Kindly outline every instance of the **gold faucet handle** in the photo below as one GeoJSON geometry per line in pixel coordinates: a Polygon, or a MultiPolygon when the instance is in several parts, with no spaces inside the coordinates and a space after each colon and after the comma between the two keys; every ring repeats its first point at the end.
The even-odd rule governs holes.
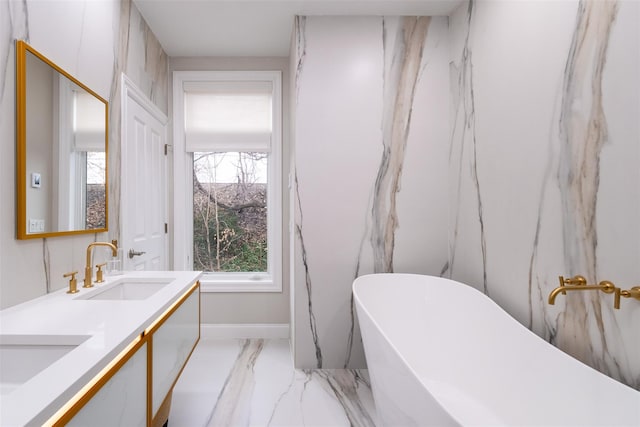
{"type": "Polygon", "coordinates": [[[598,283],[598,286],[600,286],[602,291],[607,294],[614,293],[618,288],[612,282],[605,280],[598,283]]]}
{"type": "Polygon", "coordinates": [[[573,276],[575,277],[565,279],[564,277],[560,276],[561,280],[561,285],[568,285],[583,286],[587,285],[587,281],[585,277],[580,275],[573,276]]]}
{"type": "MultiPolygon", "coordinates": [[[[567,285],[584,286],[588,283],[585,277],[580,275],[577,275],[571,278],[566,278],[563,276],[558,276],[559,282],[559,286],[562,288],[567,285]]],[[[562,289],[561,293],[562,295],[566,295],[566,291],[562,289]]]]}
{"type": "Polygon", "coordinates": [[[106,266],[106,261],[105,263],[99,264],[96,265],[97,270],[96,277],[96,283],[100,283],[104,282],[103,275],[102,267],[106,266]]]}
{"type": "Polygon", "coordinates": [[[621,290],[620,293],[622,297],[627,298],[633,298],[639,300],[640,300],[640,286],[635,286],[628,290],[621,290]]]}
{"type": "Polygon", "coordinates": [[[75,271],[73,272],[65,273],[63,276],[64,278],[71,277],[69,281],[69,289],[66,293],[73,294],[78,292],[77,285],[77,280],[75,276],[78,272],[79,271],[75,271]]]}

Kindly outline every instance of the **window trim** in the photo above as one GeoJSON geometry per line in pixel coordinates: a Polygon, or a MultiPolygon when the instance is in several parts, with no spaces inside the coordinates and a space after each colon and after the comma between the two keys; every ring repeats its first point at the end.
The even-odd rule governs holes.
{"type": "Polygon", "coordinates": [[[272,142],[268,165],[267,202],[267,222],[268,226],[267,243],[268,252],[267,273],[207,273],[201,279],[201,292],[282,292],[282,119],[282,78],[281,71],[173,71],[173,122],[174,208],[174,245],[173,268],[177,270],[193,270],[193,225],[192,212],[185,207],[193,206],[193,199],[192,158],[191,153],[186,152],[184,127],[175,124],[185,124],[183,83],[191,81],[270,81],[273,86],[272,142]]]}

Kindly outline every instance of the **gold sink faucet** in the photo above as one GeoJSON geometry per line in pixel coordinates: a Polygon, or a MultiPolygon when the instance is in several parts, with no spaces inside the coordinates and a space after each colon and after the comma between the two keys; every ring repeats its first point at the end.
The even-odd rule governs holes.
{"type": "Polygon", "coordinates": [[[611,281],[602,281],[597,285],[587,285],[586,279],[582,276],[575,276],[566,280],[563,276],[559,276],[560,286],[556,288],[550,293],[548,301],[550,305],[554,305],[556,296],[561,293],[564,295],[568,291],[572,291],[576,290],[580,291],[585,290],[600,290],[606,293],[615,293],[616,287],[611,281]]]}
{"type": "Polygon", "coordinates": [[[86,255],[86,262],[84,282],[83,288],[88,288],[93,287],[92,280],[93,271],[92,269],[91,262],[92,248],[96,246],[105,246],[111,248],[113,257],[117,256],[117,248],[114,244],[106,242],[95,242],[88,245],[86,255]]]}

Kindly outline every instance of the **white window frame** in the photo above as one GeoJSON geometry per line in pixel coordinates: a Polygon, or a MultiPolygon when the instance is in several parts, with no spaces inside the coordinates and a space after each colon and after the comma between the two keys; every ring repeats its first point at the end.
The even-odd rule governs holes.
{"type": "Polygon", "coordinates": [[[175,270],[193,270],[193,264],[193,185],[192,172],[193,162],[191,153],[185,151],[184,83],[189,81],[206,82],[231,81],[267,81],[272,83],[273,91],[272,137],[271,150],[268,161],[267,206],[267,222],[268,226],[267,239],[267,273],[206,273],[201,280],[201,292],[282,292],[282,77],[280,71],[174,71],[173,76],[173,100],[174,208],[174,255],[173,266],[175,270]]]}

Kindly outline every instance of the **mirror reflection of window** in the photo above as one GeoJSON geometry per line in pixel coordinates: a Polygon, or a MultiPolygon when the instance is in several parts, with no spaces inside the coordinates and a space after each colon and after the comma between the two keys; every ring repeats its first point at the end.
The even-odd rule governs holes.
{"type": "Polygon", "coordinates": [[[96,229],[106,227],[104,209],[106,198],[105,186],[106,178],[106,167],[104,147],[104,105],[90,94],[79,88],[73,91],[73,148],[72,152],[75,176],[70,181],[75,199],[74,228],[96,229]]]}
{"type": "Polygon", "coordinates": [[[86,152],[86,158],[87,178],[85,212],[85,228],[89,229],[106,228],[106,218],[104,210],[106,203],[106,194],[105,190],[106,174],[106,154],[103,150],[102,152],[86,152]]]}

